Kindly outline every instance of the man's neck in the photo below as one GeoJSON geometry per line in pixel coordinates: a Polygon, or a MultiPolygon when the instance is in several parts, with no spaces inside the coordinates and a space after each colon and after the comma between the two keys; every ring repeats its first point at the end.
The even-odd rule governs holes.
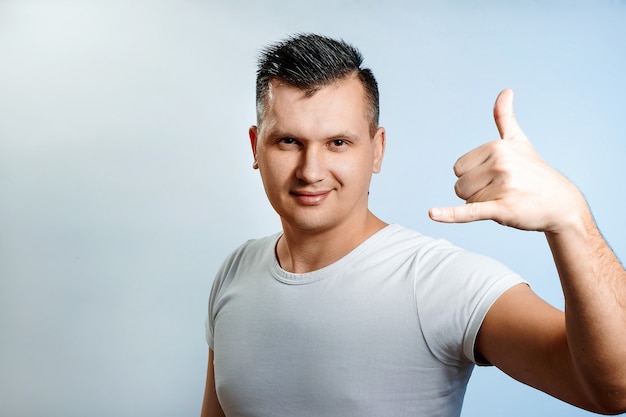
{"type": "Polygon", "coordinates": [[[310,232],[291,229],[288,225],[283,225],[284,234],[278,242],[276,249],[276,255],[279,263],[284,270],[295,273],[305,273],[320,269],[337,261],[346,255],[374,234],[388,225],[368,211],[365,220],[360,222],[361,227],[355,227],[354,222],[343,224],[329,230],[310,232]]]}

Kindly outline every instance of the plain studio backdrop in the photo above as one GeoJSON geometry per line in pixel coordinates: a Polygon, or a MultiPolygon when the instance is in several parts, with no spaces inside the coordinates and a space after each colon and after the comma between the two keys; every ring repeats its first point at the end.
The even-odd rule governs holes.
{"type": "MultiPolygon", "coordinates": [[[[563,305],[558,279],[543,235],[504,228],[490,222],[461,225],[433,224],[426,215],[429,207],[461,203],[454,194],[452,165],[459,156],[482,143],[499,138],[492,117],[492,104],[501,88],[514,88],[517,119],[543,158],[584,190],[602,232],[618,254],[625,256],[624,185],[626,68],[626,2],[617,0],[557,1],[369,1],[226,1],[172,0],[140,1],[0,0],[0,415],[13,417],[64,416],[198,416],[205,382],[207,347],[203,334],[207,300],[213,276],[224,257],[244,240],[277,232],[280,223],[265,198],[257,171],[253,171],[246,129],[254,123],[254,83],[257,54],[265,44],[296,32],[318,32],[356,43],[379,80],[381,92],[381,123],[389,131],[386,159],[371,188],[371,208],[380,217],[494,257],[526,277],[540,295],[559,308],[563,305]]],[[[477,368],[468,389],[463,416],[584,416],[588,414],[517,383],[493,368],[477,368]]]]}

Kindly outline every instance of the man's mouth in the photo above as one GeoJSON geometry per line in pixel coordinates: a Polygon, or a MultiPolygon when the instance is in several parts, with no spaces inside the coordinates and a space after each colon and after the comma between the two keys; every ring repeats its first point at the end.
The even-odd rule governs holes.
{"type": "Polygon", "coordinates": [[[324,201],[328,196],[330,194],[330,190],[323,191],[292,191],[291,193],[296,199],[300,204],[314,206],[312,205],[317,205],[324,201]]]}

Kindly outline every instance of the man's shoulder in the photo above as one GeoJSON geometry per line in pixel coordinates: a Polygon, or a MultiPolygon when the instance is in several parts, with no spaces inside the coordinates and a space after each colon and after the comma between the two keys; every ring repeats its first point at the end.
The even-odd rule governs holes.
{"type": "Polygon", "coordinates": [[[276,241],[280,235],[280,233],[259,238],[249,239],[230,252],[223,261],[215,277],[214,284],[219,286],[240,274],[242,270],[255,269],[259,269],[262,265],[267,264],[274,259],[274,249],[276,241]]]}
{"type": "Polygon", "coordinates": [[[424,235],[417,231],[392,223],[383,230],[373,250],[381,251],[386,256],[410,257],[416,260],[421,268],[427,265],[439,268],[452,269],[456,268],[465,269],[472,267],[478,269],[487,269],[508,270],[505,266],[496,260],[480,253],[465,249],[443,238],[438,238],[424,235]]]}
{"type": "Polygon", "coordinates": [[[425,235],[415,230],[396,224],[391,224],[381,231],[381,237],[378,244],[393,246],[422,251],[450,251],[454,252],[464,250],[459,247],[442,238],[437,238],[425,235]]]}
{"type": "Polygon", "coordinates": [[[268,250],[273,252],[277,239],[283,233],[277,233],[259,238],[252,238],[244,242],[237,247],[226,257],[226,263],[235,259],[268,251],[268,250]]]}

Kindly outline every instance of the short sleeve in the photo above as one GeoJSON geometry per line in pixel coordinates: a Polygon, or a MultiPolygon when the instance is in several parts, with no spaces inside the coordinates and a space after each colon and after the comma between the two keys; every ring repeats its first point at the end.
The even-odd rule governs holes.
{"type": "Polygon", "coordinates": [[[206,340],[210,348],[214,349],[214,339],[215,321],[218,310],[217,304],[221,293],[228,275],[228,271],[232,268],[234,263],[236,262],[237,256],[241,248],[238,248],[235,252],[231,253],[225,260],[220,267],[213,281],[208,303],[208,311],[205,323],[206,340]]]}
{"type": "Polygon", "coordinates": [[[420,324],[430,351],[443,363],[453,366],[462,366],[470,362],[475,363],[474,350],[477,335],[486,314],[495,301],[506,291],[517,284],[525,282],[522,278],[500,263],[488,257],[466,251],[440,240],[433,242],[430,248],[420,254],[415,284],[415,297],[420,324]]]}

